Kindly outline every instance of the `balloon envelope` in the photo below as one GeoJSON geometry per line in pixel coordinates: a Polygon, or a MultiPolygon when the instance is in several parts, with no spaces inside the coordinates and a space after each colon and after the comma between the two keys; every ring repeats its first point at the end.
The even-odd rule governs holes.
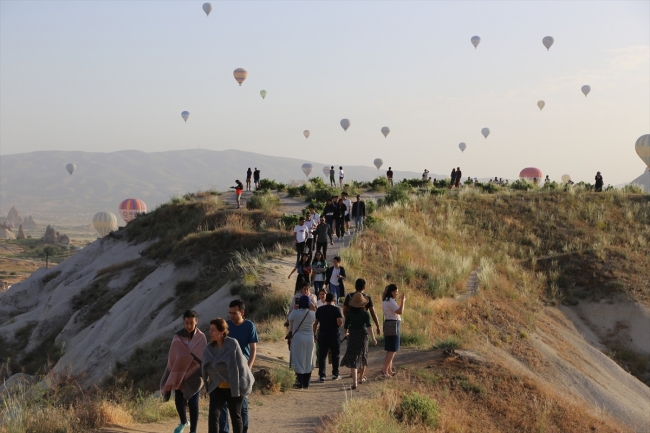
{"type": "Polygon", "coordinates": [[[304,175],[309,176],[311,173],[313,169],[313,165],[309,163],[306,163],[302,165],[302,171],[306,174],[304,175]]]}
{"type": "Polygon", "coordinates": [[[589,85],[583,85],[581,88],[582,93],[586,96],[585,97],[588,95],[591,89],[589,85]]]}
{"type": "Polygon", "coordinates": [[[541,100],[537,102],[537,106],[539,107],[540,111],[544,108],[545,104],[546,103],[542,100],[541,100]]]}
{"type": "Polygon", "coordinates": [[[68,163],[66,166],[66,170],[68,171],[70,175],[75,171],[76,167],[76,165],[72,163],[68,163]]]}
{"type": "Polygon", "coordinates": [[[340,122],[341,127],[345,130],[343,131],[347,131],[351,123],[350,123],[349,119],[342,119],[340,122]]]}
{"type": "Polygon", "coordinates": [[[142,214],[147,212],[147,208],[145,203],[142,200],[130,198],[125,200],[121,202],[118,208],[120,216],[127,224],[134,219],[135,219],[138,214],[142,214]]]}
{"type": "Polygon", "coordinates": [[[527,167],[522,170],[519,175],[520,179],[533,180],[535,177],[537,180],[541,180],[543,178],[543,174],[541,170],[537,168],[533,167],[527,167]]]}
{"type": "Polygon", "coordinates": [[[303,134],[305,137],[305,138],[309,138],[310,134],[310,131],[309,130],[305,130],[304,129],[303,134]]]}
{"type": "Polygon", "coordinates": [[[210,16],[209,15],[213,8],[211,4],[209,3],[204,3],[202,6],[202,8],[206,14],[206,16],[210,16]]]}
{"type": "Polygon", "coordinates": [[[638,155],[643,161],[647,166],[650,170],[650,134],[645,134],[637,139],[635,145],[635,149],[638,155]]]}
{"type": "Polygon", "coordinates": [[[190,113],[187,111],[183,111],[181,114],[181,116],[185,122],[188,120],[190,113]]]}
{"type": "Polygon", "coordinates": [[[554,41],[554,38],[550,36],[545,36],[542,41],[544,46],[547,48],[547,51],[551,49],[549,48],[553,45],[554,41]]]}
{"type": "Polygon", "coordinates": [[[484,137],[487,138],[490,133],[490,132],[489,128],[485,127],[487,128],[482,128],[481,132],[484,137]]]}
{"type": "Polygon", "coordinates": [[[567,183],[571,180],[571,176],[567,174],[563,175],[562,175],[561,179],[563,183],[567,183]]]}
{"type": "Polygon", "coordinates": [[[462,142],[461,141],[458,146],[463,153],[464,151],[465,150],[467,146],[466,147],[466,143],[462,142]]]}
{"type": "Polygon", "coordinates": [[[390,128],[385,126],[381,128],[381,131],[384,136],[384,137],[388,137],[387,136],[390,132],[390,128]]]}
{"type": "Polygon", "coordinates": [[[109,212],[98,212],[93,216],[92,221],[93,226],[102,238],[103,237],[109,234],[109,233],[118,229],[117,218],[115,215],[109,212]]]}
{"type": "Polygon", "coordinates": [[[383,164],[383,160],[380,158],[376,158],[373,162],[377,169],[380,169],[383,164]]]}
{"type": "Polygon", "coordinates": [[[248,73],[244,68],[238,68],[234,70],[233,75],[235,79],[239,84],[240,86],[244,82],[247,77],[248,73]]]}
{"type": "Polygon", "coordinates": [[[260,94],[263,99],[265,99],[266,95],[267,95],[267,91],[266,90],[262,90],[261,89],[260,94]]]}
{"type": "Polygon", "coordinates": [[[329,176],[330,171],[330,167],[328,166],[324,166],[323,169],[323,173],[326,178],[329,176]]]}
{"type": "Polygon", "coordinates": [[[471,42],[472,44],[475,48],[475,50],[481,41],[481,38],[478,36],[474,36],[471,38],[471,42]]]}

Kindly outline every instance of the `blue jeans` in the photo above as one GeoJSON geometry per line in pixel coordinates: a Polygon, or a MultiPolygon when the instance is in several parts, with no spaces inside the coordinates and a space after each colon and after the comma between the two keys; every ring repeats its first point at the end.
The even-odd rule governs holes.
{"type": "Polygon", "coordinates": [[[363,224],[364,220],[362,216],[356,216],[355,218],[355,222],[356,230],[357,232],[363,229],[363,224]]]}
{"type": "Polygon", "coordinates": [[[324,281],[315,281],[313,282],[316,296],[318,297],[318,292],[319,294],[320,289],[322,289],[324,284],[324,281]]]}
{"type": "MultiPolygon", "coordinates": [[[[229,427],[228,418],[229,414],[228,409],[228,405],[226,402],[221,410],[219,421],[219,432],[228,433],[230,432],[229,427]]],[[[241,414],[243,423],[243,432],[246,433],[248,432],[248,397],[244,398],[241,410],[241,414]]]]}
{"type": "Polygon", "coordinates": [[[334,294],[334,298],[337,305],[338,303],[339,298],[340,292],[339,294],[340,286],[336,285],[334,285],[330,283],[329,286],[329,291],[334,294]]]}

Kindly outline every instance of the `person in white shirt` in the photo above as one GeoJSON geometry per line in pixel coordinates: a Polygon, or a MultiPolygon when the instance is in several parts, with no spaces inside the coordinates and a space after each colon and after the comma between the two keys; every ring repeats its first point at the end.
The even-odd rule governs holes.
{"type": "Polygon", "coordinates": [[[346,231],[346,233],[349,233],[350,225],[350,212],[352,208],[352,203],[348,196],[347,192],[342,192],[343,203],[344,203],[346,207],[344,219],[345,223],[346,231]]]}
{"type": "Polygon", "coordinates": [[[393,360],[400,347],[400,334],[401,316],[404,310],[405,294],[402,292],[399,305],[396,300],[398,293],[398,287],[394,284],[389,284],[384,291],[382,299],[382,306],[384,313],[384,338],[386,355],[383,363],[382,374],[385,378],[394,376],[393,364],[393,360]],[[393,330],[396,332],[390,332],[389,330],[393,330]],[[387,330],[389,334],[395,335],[387,335],[387,330]]]}
{"type": "Polygon", "coordinates": [[[340,187],[342,190],[343,186],[344,175],[344,171],[341,165],[339,168],[339,181],[340,187]]]}
{"type": "Polygon", "coordinates": [[[305,225],[308,229],[308,236],[306,241],[306,245],[308,250],[308,255],[310,262],[312,258],[312,252],[315,246],[314,244],[315,240],[314,238],[313,231],[318,223],[318,222],[314,223],[313,220],[312,221],[308,215],[308,219],[305,221],[305,225]]]}
{"type": "Polygon", "coordinates": [[[293,230],[295,235],[295,245],[297,253],[297,262],[299,262],[304,252],[305,246],[308,236],[309,228],[306,226],[304,217],[300,217],[299,221],[299,225],[295,226],[293,230]]]}

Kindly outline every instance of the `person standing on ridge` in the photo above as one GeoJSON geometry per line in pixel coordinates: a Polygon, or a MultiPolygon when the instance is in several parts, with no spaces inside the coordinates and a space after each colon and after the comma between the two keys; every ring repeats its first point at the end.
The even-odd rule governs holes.
{"type": "Polygon", "coordinates": [[[460,187],[460,182],[462,177],[462,173],[460,167],[457,167],[456,172],[456,180],[455,187],[458,188],[460,187]]]}
{"type": "Polygon", "coordinates": [[[602,173],[598,171],[595,177],[595,192],[602,192],[602,188],[604,183],[603,178],[601,174],[602,173]]]}
{"type": "Polygon", "coordinates": [[[450,186],[449,187],[450,189],[453,188],[456,182],[456,170],[457,169],[453,168],[451,174],[450,186]]]}
{"type": "Polygon", "coordinates": [[[335,171],[334,166],[331,166],[329,173],[330,177],[330,186],[336,187],[335,175],[335,171]]]}
{"type": "Polygon", "coordinates": [[[305,218],[301,216],[299,220],[299,225],[295,226],[293,231],[295,235],[295,244],[297,255],[297,262],[300,262],[302,256],[304,252],[306,241],[308,237],[308,228],[305,224],[305,218]]]}
{"type": "Polygon", "coordinates": [[[343,189],[343,183],[345,175],[344,171],[341,165],[339,168],[339,184],[341,189],[343,189]]]}
{"type": "Polygon", "coordinates": [[[315,315],[315,321],[313,327],[314,338],[318,345],[319,382],[323,383],[326,379],[326,370],[327,354],[331,349],[332,369],[332,380],[337,380],[341,379],[339,372],[340,350],[339,329],[343,324],[343,318],[340,308],[334,304],[335,295],[332,293],[327,293],[325,297],[325,304],[317,309],[315,315]]]}
{"type": "Polygon", "coordinates": [[[251,191],[251,185],[252,171],[250,167],[249,167],[246,173],[246,191],[251,191]]]}
{"type": "Polygon", "coordinates": [[[236,180],[236,185],[229,188],[234,189],[235,189],[237,205],[237,209],[241,209],[241,196],[243,192],[244,186],[239,180],[236,180]]]}
{"type": "Polygon", "coordinates": [[[393,187],[393,175],[392,167],[389,167],[389,168],[386,174],[387,179],[391,187],[393,187]]]}
{"type": "Polygon", "coordinates": [[[256,190],[257,189],[259,189],[260,185],[260,171],[256,166],[255,169],[253,172],[253,178],[256,190]]]}
{"type": "MultiPolygon", "coordinates": [[[[229,307],[229,318],[226,322],[228,326],[229,332],[228,336],[237,340],[242,353],[248,362],[248,367],[252,370],[256,358],[258,337],[255,325],[252,321],[245,319],[245,301],[237,299],[230,302],[229,307]]],[[[221,411],[219,422],[219,432],[230,433],[228,421],[229,412],[227,401],[221,411]]],[[[247,433],[249,424],[248,413],[248,398],[244,396],[241,409],[241,414],[243,426],[243,433],[247,433]]]]}
{"type": "Polygon", "coordinates": [[[352,209],[351,214],[355,221],[355,229],[357,233],[363,229],[363,223],[366,217],[366,209],[365,202],[361,200],[360,195],[356,195],[356,201],[352,205],[352,209]]]}

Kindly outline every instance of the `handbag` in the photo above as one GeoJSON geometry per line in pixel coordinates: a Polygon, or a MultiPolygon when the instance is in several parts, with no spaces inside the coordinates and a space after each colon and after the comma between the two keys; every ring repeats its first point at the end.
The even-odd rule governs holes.
{"type": "Polygon", "coordinates": [[[385,337],[388,337],[397,336],[398,321],[396,320],[384,320],[383,325],[383,333],[385,337]]]}
{"type": "MultiPolygon", "coordinates": [[[[293,334],[292,330],[289,330],[285,337],[285,340],[287,340],[287,343],[289,347],[290,348],[292,337],[293,339],[293,334]]],[[[301,328],[300,327],[306,318],[309,313],[309,311],[308,310],[306,314],[303,318],[297,328],[301,328]]]]}

